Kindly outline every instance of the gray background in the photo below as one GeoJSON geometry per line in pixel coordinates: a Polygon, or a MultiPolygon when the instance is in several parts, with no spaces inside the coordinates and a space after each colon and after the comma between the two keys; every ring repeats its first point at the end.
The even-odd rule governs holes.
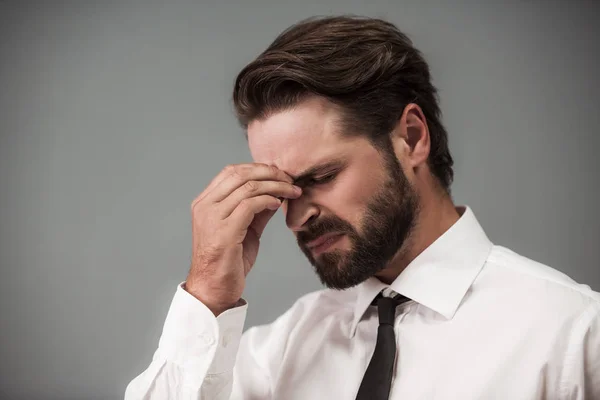
{"type": "MultiPolygon", "coordinates": [[[[121,398],[127,383],[150,363],[176,285],[186,277],[190,255],[190,203],[225,164],[251,161],[242,132],[233,118],[230,95],[235,74],[285,28],[302,18],[316,14],[351,13],[388,18],[410,35],[429,61],[440,96],[456,164],[455,201],[472,207],[493,241],[556,268],[599,291],[600,275],[597,258],[600,223],[596,207],[599,202],[599,100],[598,2],[490,2],[372,1],[312,1],[162,2],[34,2],[0,0],[0,316],[0,398],[121,398]]],[[[265,232],[263,247],[244,294],[250,305],[246,326],[269,322],[287,308],[298,296],[321,287],[278,213],[265,232]]]]}

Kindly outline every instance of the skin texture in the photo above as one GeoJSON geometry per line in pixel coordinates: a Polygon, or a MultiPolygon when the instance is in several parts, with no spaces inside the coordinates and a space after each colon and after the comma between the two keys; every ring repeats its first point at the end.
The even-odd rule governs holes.
{"type": "Polygon", "coordinates": [[[323,283],[329,287],[337,289],[349,288],[374,275],[385,283],[391,283],[412,260],[450,227],[459,217],[449,196],[438,185],[427,164],[429,149],[429,132],[421,109],[415,104],[408,104],[391,134],[389,151],[378,151],[365,137],[343,138],[338,130],[340,114],[334,105],[321,98],[315,97],[305,100],[294,107],[252,122],[248,127],[248,140],[254,163],[231,165],[224,168],[192,203],[192,253],[190,269],[184,288],[209,308],[216,316],[238,304],[244,289],[247,275],[255,263],[260,247],[260,238],[268,222],[280,207],[286,215],[286,222],[323,283]],[[317,254],[309,246],[309,242],[321,235],[334,232],[343,233],[335,244],[317,254]],[[329,164],[326,168],[315,171],[315,166],[329,164]]]}
{"type": "Polygon", "coordinates": [[[260,237],[266,225],[282,203],[279,199],[296,198],[301,195],[301,189],[292,186],[292,179],[276,167],[256,163],[226,166],[191,204],[192,232],[192,253],[190,269],[184,288],[203,303],[217,316],[224,311],[235,306],[242,294],[245,284],[245,279],[255,262],[260,246],[260,237]]]}
{"type": "Polygon", "coordinates": [[[252,122],[248,126],[249,147],[254,161],[275,166],[293,178],[295,183],[303,189],[301,197],[285,200],[282,205],[288,227],[294,234],[300,247],[324,284],[331,288],[342,289],[356,285],[373,275],[390,284],[410,262],[453,224],[459,218],[451,199],[438,185],[427,164],[429,149],[429,134],[424,116],[418,105],[409,103],[391,135],[392,148],[388,153],[379,151],[364,137],[343,138],[338,130],[340,114],[335,106],[320,97],[312,97],[289,109],[252,122]],[[316,254],[306,244],[322,234],[340,232],[344,235],[324,252],[316,254]],[[307,169],[332,160],[340,161],[340,165],[327,168],[313,176],[303,176],[307,169]]]}

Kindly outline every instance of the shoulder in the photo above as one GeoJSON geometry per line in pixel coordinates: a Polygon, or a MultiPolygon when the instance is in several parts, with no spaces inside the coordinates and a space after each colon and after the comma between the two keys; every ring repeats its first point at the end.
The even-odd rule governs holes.
{"type": "Polygon", "coordinates": [[[589,285],[577,282],[566,274],[554,268],[528,258],[502,246],[494,246],[489,256],[481,275],[474,284],[474,288],[483,287],[501,296],[506,303],[532,315],[536,313],[541,317],[546,317],[557,321],[568,319],[573,323],[585,314],[594,313],[600,313],[600,294],[592,290],[589,285]]]}
{"type": "Polygon", "coordinates": [[[600,294],[592,290],[589,285],[577,282],[568,275],[552,267],[528,258],[502,246],[494,246],[487,261],[487,267],[491,268],[505,276],[510,277],[525,284],[536,286],[542,286],[547,290],[554,294],[581,299],[585,302],[600,302],[600,294]]]}
{"type": "Polygon", "coordinates": [[[600,394],[600,381],[598,377],[600,362],[600,318],[600,294],[592,290],[589,285],[579,283],[563,272],[518,254],[504,247],[494,246],[481,275],[480,293],[490,292],[493,296],[481,295],[501,306],[493,308],[501,314],[503,320],[512,325],[519,331],[522,342],[527,344],[528,352],[535,353],[532,349],[548,348],[546,366],[555,366],[561,371],[557,373],[560,390],[567,399],[567,393],[584,392],[596,399],[600,394]]]}

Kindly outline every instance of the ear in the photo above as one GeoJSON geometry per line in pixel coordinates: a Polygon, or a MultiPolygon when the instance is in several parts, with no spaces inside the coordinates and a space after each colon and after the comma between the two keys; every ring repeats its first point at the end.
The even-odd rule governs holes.
{"type": "Polygon", "coordinates": [[[391,135],[392,143],[397,156],[407,168],[413,169],[427,162],[430,150],[430,137],[426,119],[420,107],[417,104],[411,103],[406,106],[400,119],[391,135]]]}

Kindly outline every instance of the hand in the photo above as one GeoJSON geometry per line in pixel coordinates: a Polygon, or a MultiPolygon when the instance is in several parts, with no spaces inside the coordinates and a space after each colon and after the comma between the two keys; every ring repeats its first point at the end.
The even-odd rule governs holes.
{"type": "Polygon", "coordinates": [[[190,270],[186,280],[185,289],[201,301],[216,315],[234,306],[240,300],[245,284],[245,279],[255,262],[258,254],[261,236],[267,224],[281,204],[280,198],[298,198],[301,194],[301,190],[292,184],[293,179],[284,172],[273,166],[254,163],[227,166],[216,176],[208,186],[192,203],[192,258],[190,270]]]}

